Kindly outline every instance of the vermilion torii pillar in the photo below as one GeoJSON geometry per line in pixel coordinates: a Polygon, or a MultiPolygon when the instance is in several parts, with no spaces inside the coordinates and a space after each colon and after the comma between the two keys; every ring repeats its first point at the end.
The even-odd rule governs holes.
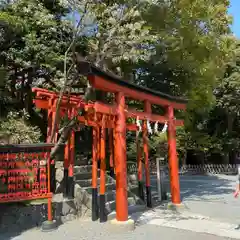
{"type": "Polygon", "coordinates": [[[174,122],[174,110],[172,106],[167,107],[167,113],[169,121],[168,122],[168,145],[169,151],[168,149],[169,155],[169,163],[170,175],[171,195],[171,199],[173,204],[180,204],[181,202],[180,195],[179,176],[178,160],[176,148],[176,128],[174,122]]]}
{"type": "Polygon", "coordinates": [[[68,197],[70,198],[74,198],[74,169],[75,151],[75,132],[76,131],[72,130],[71,135],[69,141],[70,139],[70,152],[69,157],[70,157],[69,161],[68,172],[68,197]]]}
{"type": "Polygon", "coordinates": [[[127,174],[126,151],[126,128],[125,105],[125,98],[124,93],[120,92],[116,94],[117,110],[116,130],[115,137],[115,145],[116,143],[115,151],[116,149],[115,156],[116,178],[116,220],[119,221],[127,221],[128,219],[128,201],[127,196],[128,198],[127,187],[127,174]]]}
{"type": "MultiPolygon", "coordinates": [[[[148,139],[148,133],[147,124],[147,120],[144,120],[143,125],[143,149],[144,155],[145,169],[146,187],[147,203],[147,207],[151,208],[152,206],[151,186],[150,181],[150,177],[149,160],[149,156],[148,139]]],[[[149,101],[145,101],[144,104],[144,111],[149,114],[151,114],[151,105],[149,101]]]]}
{"type": "Polygon", "coordinates": [[[105,118],[104,115],[102,121],[103,123],[101,128],[100,137],[100,190],[99,203],[100,209],[99,207],[100,213],[99,218],[100,216],[100,222],[105,222],[107,221],[107,217],[105,209],[105,201],[106,183],[106,133],[105,122],[105,118]]]}
{"type": "Polygon", "coordinates": [[[108,129],[108,133],[109,145],[109,155],[110,171],[110,176],[113,177],[114,177],[114,149],[113,140],[114,138],[113,133],[113,129],[108,129]]]}
{"type": "Polygon", "coordinates": [[[139,196],[144,202],[144,191],[143,176],[142,172],[143,168],[142,159],[142,150],[139,136],[140,134],[138,130],[136,132],[136,144],[137,156],[137,160],[138,176],[138,190],[139,196]]]}
{"type": "Polygon", "coordinates": [[[98,190],[97,186],[98,178],[98,144],[99,132],[97,127],[94,127],[92,128],[93,132],[92,151],[92,221],[96,221],[99,217],[98,196],[98,190]]]}
{"type": "MultiPolygon", "coordinates": [[[[47,107],[48,115],[48,120],[47,137],[46,142],[49,143],[51,143],[51,135],[53,130],[53,126],[56,116],[55,107],[56,109],[56,100],[54,97],[50,97],[52,98],[48,99],[48,109],[47,107]]],[[[53,159],[51,159],[51,166],[50,164],[51,169],[50,174],[51,172],[51,192],[55,192],[56,188],[56,184],[55,169],[55,160],[53,159]]],[[[58,130],[58,126],[56,126],[56,132],[53,140],[55,141],[53,142],[57,142],[58,130]]]]}

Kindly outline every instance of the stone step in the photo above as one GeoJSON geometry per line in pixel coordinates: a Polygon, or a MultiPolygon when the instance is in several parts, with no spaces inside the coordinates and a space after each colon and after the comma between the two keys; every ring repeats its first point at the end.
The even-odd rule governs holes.
{"type": "MultiPolygon", "coordinates": [[[[116,191],[110,191],[105,193],[106,202],[115,201],[116,199],[116,191]]],[[[134,199],[134,197],[128,190],[128,198],[133,198],[135,202],[138,202],[138,198],[135,197],[134,199]]]]}
{"type": "MultiPolygon", "coordinates": [[[[76,185],[75,184],[76,190],[76,197],[77,195],[82,199],[81,202],[89,209],[91,209],[92,199],[91,201],[92,195],[92,167],[91,165],[88,165],[84,166],[75,166],[74,169],[74,177],[76,185]]],[[[106,212],[108,215],[115,211],[116,205],[116,183],[114,179],[107,174],[106,175],[106,191],[105,195],[106,207],[106,212]]],[[[128,204],[131,208],[132,207],[140,205],[142,210],[145,205],[137,196],[138,195],[131,191],[128,191],[128,204]]],[[[98,170],[98,201],[99,203],[100,177],[100,170],[98,170]]],[[[137,177],[133,176],[132,175],[131,179],[135,184],[136,178],[137,177]]],[[[138,192],[138,186],[136,183],[136,186],[132,186],[136,189],[137,194],[138,192]]]]}
{"type": "MultiPolygon", "coordinates": [[[[90,172],[83,173],[79,172],[81,173],[75,173],[74,178],[75,176],[75,180],[81,180],[88,179],[92,179],[92,173],[90,172]]],[[[98,177],[100,177],[100,171],[98,171],[98,177]]]]}
{"type": "Polygon", "coordinates": [[[74,164],[75,166],[79,166],[90,165],[91,161],[88,159],[75,159],[74,164]]]}
{"type": "MultiPolygon", "coordinates": [[[[84,166],[75,166],[74,169],[74,176],[75,176],[79,179],[91,179],[92,177],[92,167],[91,165],[88,165],[84,166]]],[[[100,176],[100,169],[98,169],[98,176],[100,176]]],[[[109,172],[106,172],[106,174],[107,176],[109,172]]]]}
{"type": "MultiPolygon", "coordinates": [[[[109,213],[113,212],[116,208],[116,202],[115,200],[113,201],[106,202],[106,206],[105,204],[107,212],[109,213]]],[[[135,201],[134,198],[130,197],[128,197],[128,206],[135,205],[135,201]]]]}
{"type": "MultiPolygon", "coordinates": [[[[74,176],[75,180],[91,180],[92,178],[92,173],[76,173],[74,176]]],[[[105,174],[106,178],[110,178],[112,179],[107,173],[105,174]]],[[[97,173],[99,179],[100,176],[100,171],[99,169],[97,173]]]]}
{"type": "Polygon", "coordinates": [[[75,166],[74,168],[74,172],[75,174],[80,173],[92,173],[92,165],[86,165],[82,166],[75,166]]]}
{"type": "Polygon", "coordinates": [[[138,196],[139,194],[138,186],[136,185],[132,185],[134,186],[131,186],[129,190],[134,194],[138,196]]]}
{"type": "MultiPolygon", "coordinates": [[[[116,189],[116,187],[115,183],[109,183],[105,185],[106,187],[106,192],[113,191],[117,190],[116,189]]],[[[83,188],[88,194],[92,194],[92,187],[83,187],[83,188]]],[[[99,193],[99,188],[100,188],[98,185],[98,191],[99,193]]]]}
{"type": "Polygon", "coordinates": [[[108,191],[110,192],[106,192],[105,196],[106,202],[114,201],[116,198],[116,191],[108,191]]]}
{"type": "Polygon", "coordinates": [[[133,185],[138,185],[138,178],[137,174],[131,174],[129,175],[128,176],[128,184],[133,185]]]}
{"type": "MultiPolygon", "coordinates": [[[[84,188],[85,187],[92,187],[92,179],[84,179],[82,180],[75,180],[75,183],[80,185],[80,186],[84,188]]],[[[106,181],[106,184],[114,183],[112,179],[110,178],[106,178],[105,183],[106,181]]],[[[98,178],[98,185],[100,185],[100,178],[98,178]]]]}

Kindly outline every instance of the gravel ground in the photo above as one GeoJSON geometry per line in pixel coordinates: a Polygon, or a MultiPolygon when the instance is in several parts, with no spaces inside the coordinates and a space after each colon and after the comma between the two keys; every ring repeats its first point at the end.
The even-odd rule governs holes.
{"type": "Polygon", "coordinates": [[[25,232],[18,236],[0,236],[0,240],[26,240],[30,239],[39,240],[88,240],[98,240],[102,239],[107,240],[123,240],[121,239],[130,240],[145,240],[147,239],[156,240],[162,239],[167,240],[176,239],[193,240],[191,239],[200,240],[225,240],[231,238],[225,238],[207,234],[199,233],[171,228],[145,224],[140,226],[136,227],[135,231],[123,234],[115,234],[109,231],[109,224],[102,224],[95,222],[75,220],[69,223],[63,225],[57,230],[53,232],[49,233],[44,233],[37,229],[32,230],[25,232]]]}

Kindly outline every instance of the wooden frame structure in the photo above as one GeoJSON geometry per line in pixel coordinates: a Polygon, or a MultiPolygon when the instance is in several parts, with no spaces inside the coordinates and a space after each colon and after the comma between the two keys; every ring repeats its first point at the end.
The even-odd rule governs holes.
{"type": "MultiPolygon", "coordinates": [[[[129,83],[113,75],[106,73],[86,62],[82,62],[78,67],[80,72],[88,77],[88,79],[93,88],[114,94],[116,101],[112,104],[105,104],[100,102],[86,103],[80,97],[74,96],[63,96],[61,103],[60,110],[61,117],[67,112],[69,118],[76,116],[81,123],[93,127],[92,160],[92,220],[97,220],[100,216],[100,221],[106,221],[105,210],[105,173],[106,175],[105,151],[106,129],[108,129],[109,138],[110,166],[114,170],[116,178],[116,219],[119,221],[128,221],[127,180],[126,141],[126,130],[137,131],[139,127],[135,124],[126,124],[126,118],[137,118],[143,121],[143,152],[146,181],[147,206],[152,207],[150,180],[148,146],[148,137],[147,121],[163,123],[168,123],[169,164],[170,174],[172,203],[177,205],[181,203],[178,170],[178,161],[176,147],[176,126],[183,126],[183,120],[176,120],[174,116],[174,109],[186,110],[186,101],[182,99],[174,97],[129,83]],[[126,104],[126,97],[144,102],[144,112],[140,112],[129,108],[126,104]],[[167,114],[164,116],[152,114],[152,104],[160,105],[166,109],[167,114]],[[100,195],[99,208],[97,199],[98,195],[98,161],[100,161],[100,195]],[[77,109],[84,108],[86,113],[84,116],[78,116],[77,109]]],[[[42,89],[32,89],[36,94],[35,100],[36,108],[48,109],[48,136],[50,136],[52,126],[56,113],[56,104],[59,94],[42,89]]],[[[73,183],[74,133],[72,133],[65,150],[64,173],[66,185],[66,189],[65,195],[73,197],[73,183]]],[[[143,188],[142,177],[143,165],[140,160],[142,155],[138,146],[137,160],[138,164],[138,172],[139,190],[141,198],[143,198],[143,188]]]]}

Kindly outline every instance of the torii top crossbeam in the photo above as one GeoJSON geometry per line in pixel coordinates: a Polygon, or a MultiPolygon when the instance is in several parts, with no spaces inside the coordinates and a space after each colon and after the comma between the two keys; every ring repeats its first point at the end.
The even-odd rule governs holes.
{"type": "MultiPolygon", "coordinates": [[[[141,112],[134,109],[130,109],[126,105],[125,110],[126,117],[134,118],[138,118],[140,120],[147,120],[154,122],[164,123],[168,122],[168,117],[156,114],[152,114],[151,109],[151,104],[159,105],[167,108],[170,107],[183,110],[186,108],[186,100],[176,97],[171,96],[167,94],[155,91],[148,88],[141,87],[123,80],[116,76],[102,71],[98,68],[92,65],[87,62],[81,62],[78,67],[81,73],[87,76],[93,88],[104,91],[114,93],[123,93],[125,97],[129,97],[133,99],[143,101],[148,104],[148,111],[141,112]]],[[[85,108],[87,111],[92,109],[95,113],[104,114],[111,116],[116,116],[117,112],[116,105],[105,104],[100,102],[89,103],[85,103],[82,98],[72,95],[69,98],[66,94],[62,99],[61,104],[62,109],[71,108],[85,108]]],[[[33,88],[33,90],[36,94],[35,103],[38,108],[43,108],[48,109],[49,105],[48,100],[58,99],[58,94],[44,89],[33,88]]],[[[88,120],[88,125],[93,125],[94,119],[84,119],[83,117],[79,117],[79,121],[83,122],[84,121],[88,120]]],[[[174,120],[175,126],[183,126],[183,120],[174,120]]],[[[129,130],[137,130],[136,126],[132,125],[127,126],[129,130]]],[[[106,125],[112,129],[112,124],[110,123],[106,125]]],[[[56,109],[56,106],[51,106],[56,109]]]]}
{"type": "Polygon", "coordinates": [[[98,89],[103,91],[115,93],[119,92],[123,92],[126,97],[130,97],[136,100],[144,101],[148,101],[152,104],[160,105],[166,107],[171,106],[176,109],[186,109],[186,105],[187,101],[184,99],[176,97],[157,91],[147,88],[136,85],[128,82],[115,75],[105,72],[87,62],[81,62],[78,66],[78,68],[82,74],[87,75],[90,82],[95,89],[98,89]]]}

